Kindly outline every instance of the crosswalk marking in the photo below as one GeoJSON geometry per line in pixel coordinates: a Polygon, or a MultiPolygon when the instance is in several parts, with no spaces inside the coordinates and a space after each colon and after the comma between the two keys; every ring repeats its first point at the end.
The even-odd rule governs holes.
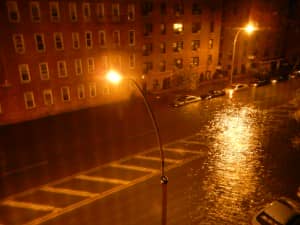
{"type": "Polygon", "coordinates": [[[193,141],[183,140],[181,141],[180,142],[180,143],[193,144],[201,144],[197,141],[193,141]]]}
{"type": "MultiPolygon", "coordinates": [[[[153,157],[141,155],[135,155],[137,156],[133,156],[136,158],[149,160],[156,161],[161,161],[161,158],[159,157],[153,157]]],[[[182,160],[178,160],[165,158],[164,160],[165,162],[174,163],[180,163],[181,161],[182,160]]]]}
{"type": "Polygon", "coordinates": [[[96,195],[97,195],[97,194],[85,191],[80,191],[71,189],[59,188],[52,187],[48,186],[45,186],[40,189],[40,190],[48,192],[57,193],[65,194],[70,195],[85,197],[92,197],[96,195]]]}
{"type": "Polygon", "coordinates": [[[53,207],[53,206],[38,204],[33,203],[25,202],[11,200],[7,200],[3,202],[2,201],[2,205],[10,206],[12,207],[23,208],[36,210],[43,211],[57,211],[61,209],[59,208],[53,207]]]}
{"type": "Polygon", "coordinates": [[[107,178],[103,177],[99,177],[83,175],[79,175],[75,177],[77,178],[77,179],[93,181],[104,182],[116,184],[128,184],[130,181],[118,179],[107,178]]]}
{"type": "Polygon", "coordinates": [[[139,171],[145,172],[149,172],[154,173],[159,171],[160,170],[153,169],[137,166],[127,165],[115,163],[114,163],[110,165],[111,167],[120,168],[139,171]]]}
{"type": "Polygon", "coordinates": [[[190,150],[181,149],[179,148],[168,147],[164,149],[167,151],[182,153],[186,153],[199,154],[203,154],[203,152],[190,150]]]}

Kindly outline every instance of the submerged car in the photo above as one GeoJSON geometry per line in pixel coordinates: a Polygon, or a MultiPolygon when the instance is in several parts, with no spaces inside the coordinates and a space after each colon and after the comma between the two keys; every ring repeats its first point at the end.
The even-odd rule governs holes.
{"type": "Polygon", "coordinates": [[[211,99],[212,98],[223,96],[226,94],[224,90],[210,90],[209,93],[211,95],[211,99]]]}
{"type": "Polygon", "coordinates": [[[250,85],[254,87],[258,87],[263,86],[270,84],[270,80],[268,79],[258,79],[256,80],[251,82],[250,85]]]}
{"type": "Polygon", "coordinates": [[[232,84],[231,86],[224,89],[226,93],[231,93],[237,91],[243,90],[248,88],[249,87],[248,84],[242,83],[234,83],[236,84],[232,84]]]}
{"type": "Polygon", "coordinates": [[[252,225],[300,225],[300,217],[299,206],[294,200],[286,198],[281,198],[279,199],[274,201],[268,204],[255,215],[252,220],[252,225]]]}
{"type": "Polygon", "coordinates": [[[190,95],[183,95],[185,96],[181,96],[177,98],[174,100],[172,105],[175,107],[177,107],[188,104],[189,103],[196,102],[201,100],[201,97],[190,95]]]}

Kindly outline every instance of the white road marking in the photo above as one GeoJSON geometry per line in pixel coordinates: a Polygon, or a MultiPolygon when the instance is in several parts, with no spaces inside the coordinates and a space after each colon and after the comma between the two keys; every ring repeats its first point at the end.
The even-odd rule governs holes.
{"type": "Polygon", "coordinates": [[[130,181],[118,179],[107,178],[103,177],[99,177],[83,175],[79,175],[75,177],[77,179],[93,181],[102,182],[117,184],[128,184],[130,181]]]}
{"type": "Polygon", "coordinates": [[[40,189],[40,190],[48,192],[64,194],[77,196],[86,197],[93,197],[98,194],[85,191],[74,190],[72,189],[58,188],[47,186],[45,186],[40,189]]]}
{"type": "Polygon", "coordinates": [[[170,152],[174,151],[172,152],[185,153],[200,154],[204,154],[204,153],[199,151],[187,150],[179,148],[177,148],[169,147],[164,149],[167,151],[172,151],[170,152]]]}
{"type": "Polygon", "coordinates": [[[12,207],[23,208],[36,210],[43,211],[57,211],[61,209],[62,208],[57,208],[53,206],[38,204],[33,203],[25,202],[11,200],[7,200],[3,202],[2,201],[2,205],[10,206],[12,207]]]}
{"type": "Polygon", "coordinates": [[[159,171],[159,170],[147,168],[138,166],[127,165],[115,163],[110,165],[111,167],[120,168],[131,170],[133,170],[145,172],[149,172],[154,173],[159,171]]]}
{"type": "MultiPolygon", "coordinates": [[[[137,156],[133,156],[136,158],[149,160],[156,161],[161,161],[161,158],[159,157],[153,157],[141,155],[135,155],[137,156]]],[[[181,161],[182,160],[177,160],[165,158],[164,160],[165,162],[174,163],[180,163],[181,161]]]]}

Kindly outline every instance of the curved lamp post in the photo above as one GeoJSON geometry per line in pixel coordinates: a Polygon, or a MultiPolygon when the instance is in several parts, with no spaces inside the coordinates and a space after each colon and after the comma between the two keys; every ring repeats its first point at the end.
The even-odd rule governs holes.
{"type": "Polygon", "coordinates": [[[159,147],[161,160],[161,174],[160,181],[162,185],[162,225],[165,225],[167,220],[167,188],[168,178],[165,174],[165,159],[161,138],[159,128],[157,121],[148,101],[147,100],[145,95],[142,89],[137,82],[129,77],[124,78],[117,72],[112,70],[107,73],[106,79],[112,83],[119,83],[123,79],[129,80],[133,83],[140,93],[142,97],[148,113],[151,119],[151,121],[155,129],[156,136],[159,147]]]}
{"type": "Polygon", "coordinates": [[[230,73],[230,86],[232,83],[234,67],[235,55],[236,48],[236,44],[238,37],[241,32],[241,31],[245,31],[246,33],[250,34],[257,29],[251,24],[249,24],[246,26],[238,29],[238,30],[235,35],[233,43],[232,60],[232,64],[231,62],[232,67],[230,73]]]}

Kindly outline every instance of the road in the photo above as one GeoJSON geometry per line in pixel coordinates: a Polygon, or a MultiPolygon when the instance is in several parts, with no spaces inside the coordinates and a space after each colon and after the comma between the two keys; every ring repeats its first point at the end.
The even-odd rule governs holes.
{"type": "MultiPolygon", "coordinates": [[[[167,224],[248,224],[254,212],[267,202],[282,195],[297,198],[297,190],[300,185],[300,124],[295,116],[298,109],[296,91],[300,86],[300,79],[243,91],[234,94],[232,98],[224,97],[195,103],[176,109],[168,107],[162,102],[152,103],[159,123],[166,153],[167,173],[170,181],[168,185],[168,211],[167,224]]],[[[23,175],[19,180],[23,180],[22,187],[33,188],[28,191],[11,196],[0,203],[0,224],[149,224],[160,224],[161,208],[161,187],[159,183],[160,165],[159,151],[155,147],[155,137],[144,107],[136,103],[124,103],[109,109],[100,109],[96,112],[89,111],[91,119],[86,117],[86,127],[79,125],[84,112],[77,116],[63,115],[63,119],[52,120],[47,132],[53,143],[49,142],[44,155],[40,153],[35,158],[46,164],[37,164],[37,169],[33,167],[20,171],[14,170],[4,173],[1,186],[6,193],[13,193],[6,184],[13,184],[19,174],[27,174],[28,182],[27,186],[23,175]],[[63,138],[67,142],[59,143],[54,142],[63,134],[55,136],[54,131],[60,127],[58,121],[67,121],[74,123],[65,122],[63,130],[67,133],[63,138]],[[80,135],[87,134],[80,140],[90,140],[91,144],[81,150],[85,143],[73,138],[74,143],[69,143],[73,134],[80,135]],[[99,113],[104,118],[101,129],[94,121],[99,113]],[[36,181],[35,175],[44,175],[45,171],[47,176],[36,181]],[[48,148],[54,144],[56,148],[51,152],[48,148]],[[94,140],[96,133],[102,138],[94,140]],[[14,177],[11,182],[8,182],[9,177],[14,177]],[[140,118],[137,113],[146,116],[140,118]],[[69,155],[75,149],[76,154],[69,155]],[[72,148],[65,149],[70,144],[72,148]],[[49,166],[61,165],[55,168],[49,166]]],[[[36,127],[31,122],[22,126],[36,127]]],[[[25,161],[29,162],[32,157],[28,156],[25,161]]],[[[45,120],[35,122],[45,124],[45,120]]],[[[17,143],[18,149],[24,145],[17,143]]]]}

